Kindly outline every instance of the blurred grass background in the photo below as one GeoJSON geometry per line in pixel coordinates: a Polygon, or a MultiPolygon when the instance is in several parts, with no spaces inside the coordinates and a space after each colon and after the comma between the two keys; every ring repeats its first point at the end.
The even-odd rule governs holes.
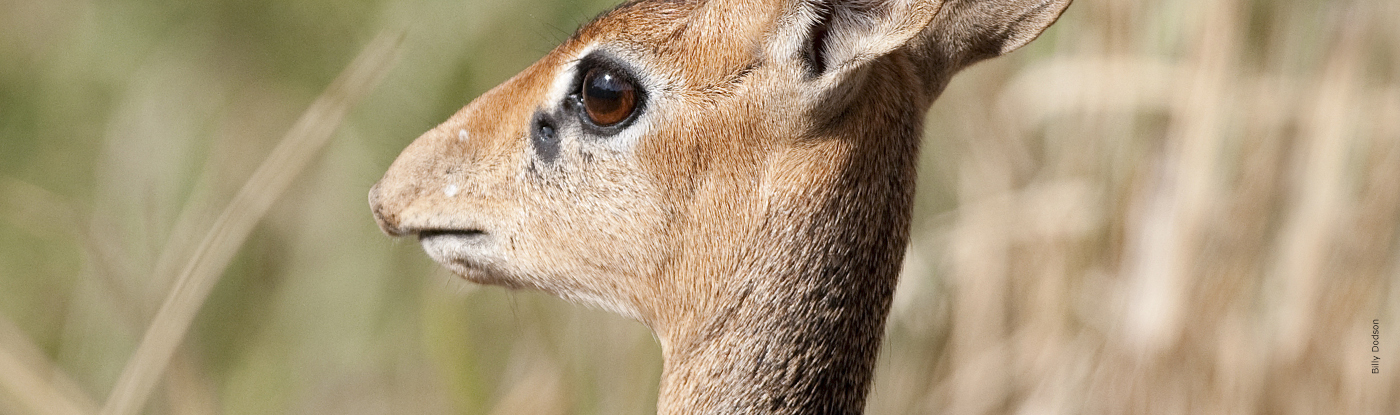
{"type": "MultiPolygon", "coordinates": [[[[1056,26],[1021,52],[976,66],[958,76],[928,116],[912,243],[869,406],[871,414],[1400,414],[1400,312],[1400,5],[1397,1],[1078,0],[1056,26]],[[1371,353],[1372,320],[1382,321],[1381,353],[1371,353]],[[1381,374],[1371,374],[1372,356],[1380,356],[1381,374]]],[[[657,343],[640,324],[540,295],[461,283],[432,264],[412,241],[392,241],[378,233],[365,202],[366,192],[404,145],[478,95],[528,65],[613,1],[279,0],[144,1],[0,0],[0,414],[98,413],[189,259],[223,211],[313,101],[379,32],[404,30],[392,71],[348,113],[318,157],[295,179],[243,242],[218,279],[141,413],[160,414],[446,414],[652,414],[660,365],[657,343]]]]}

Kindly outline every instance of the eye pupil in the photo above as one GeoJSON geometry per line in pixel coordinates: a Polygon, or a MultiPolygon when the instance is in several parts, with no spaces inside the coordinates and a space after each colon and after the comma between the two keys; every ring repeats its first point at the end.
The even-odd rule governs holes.
{"type": "Polygon", "coordinates": [[[610,126],[621,122],[627,119],[636,108],[636,88],[631,81],[618,76],[607,70],[595,68],[586,73],[583,83],[582,92],[585,112],[590,121],[601,126],[610,126]]]}

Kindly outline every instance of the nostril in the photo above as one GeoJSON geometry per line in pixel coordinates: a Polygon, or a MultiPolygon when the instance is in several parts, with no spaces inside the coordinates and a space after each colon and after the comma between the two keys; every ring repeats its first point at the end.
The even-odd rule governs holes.
{"type": "Polygon", "coordinates": [[[376,207],[373,211],[375,220],[382,232],[391,237],[398,237],[407,235],[409,233],[398,227],[398,222],[395,217],[382,214],[380,210],[376,207]]]}

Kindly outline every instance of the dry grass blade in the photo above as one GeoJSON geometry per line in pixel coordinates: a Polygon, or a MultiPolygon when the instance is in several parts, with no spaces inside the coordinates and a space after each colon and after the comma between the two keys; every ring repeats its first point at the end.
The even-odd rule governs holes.
{"type": "Polygon", "coordinates": [[[29,369],[19,357],[7,350],[0,348],[0,387],[9,392],[19,405],[33,413],[39,414],[70,415],[82,415],[91,413],[91,409],[84,410],[81,406],[56,389],[37,372],[29,369]]]}
{"type": "MultiPolygon", "coordinates": [[[[97,408],[69,376],[50,362],[26,334],[11,321],[0,315],[0,394],[14,401],[8,403],[19,407],[10,409],[26,413],[68,415],[93,414],[97,408]]],[[[0,177],[0,194],[10,196],[0,203],[0,219],[35,235],[53,236],[79,234],[78,229],[67,224],[79,223],[70,205],[59,196],[32,184],[9,177],[0,177]]]]}
{"type": "Polygon", "coordinates": [[[83,396],[72,380],[42,357],[43,353],[8,319],[0,317],[0,392],[6,392],[16,405],[28,413],[58,415],[83,415],[95,413],[96,408],[87,396],[83,396]]]}
{"type": "Polygon", "coordinates": [[[215,222],[187,262],[147,330],[139,346],[124,368],[100,413],[104,415],[129,415],[140,410],[165,370],[196,314],[228,264],[259,220],[271,207],[273,203],[291,184],[294,178],[309,165],[328,141],[354,103],[368,93],[387,72],[398,51],[401,34],[381,34],[365,48],[347,68],[313,103],[246,182],[215,222]]]}

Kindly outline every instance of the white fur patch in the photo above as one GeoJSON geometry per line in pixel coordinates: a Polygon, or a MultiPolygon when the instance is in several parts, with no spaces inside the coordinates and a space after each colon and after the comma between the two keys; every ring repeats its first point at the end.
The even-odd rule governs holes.
{"type": "Polygon", "coordinates": [[[460,187],[454,184],[450,184],[444,188],[444,194],[450,198],[455,196],[460,193],[460,187]]]}
{"type": "Polygon", "coordinates": [[[544,98],[546,105],[554,106],[560,103],[572,92],[573,82],[576,76],[578,60],[592,52],[597,46],[590,45],[580,49],[576,55],[569,58],[559,69],[556,73],[544,98]]]}
{"type": "Polygon", "coordinates": [[[468,132],[464,129],[460,129],[457,136],[458,140],[464,142],[468,141],[469,137],[469,136],[468,132]]]}

